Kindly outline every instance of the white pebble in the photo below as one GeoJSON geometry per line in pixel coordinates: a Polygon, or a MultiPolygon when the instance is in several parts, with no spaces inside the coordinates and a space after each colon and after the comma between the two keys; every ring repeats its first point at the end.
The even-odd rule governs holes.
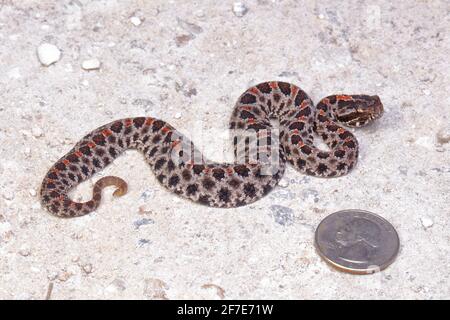
{"type": "Polygon", "coordinates": [[[26,147],[23,152],[26,157],[29,157],[31,154],[31,148],[27,147],[26,147]]]}
{"type": "Polygon", "coordinates": [[[322,14],[319,14],[318,17],[318,18],[322,20],[326,17],[322,14]]]}
{"type": "Polygon", "coordinates": [[[433,148],[433,139],[429,137],[425,136],[423,136],[416,139],[415,144],[428,149],[432,150],[433,148]]]}
{"type": "Polygon", "coordinates": [[[181,118],[181,113],[177,112],[179,113],[176,113],[174,117],[176,118],[174,119],[178,119],[181,118]]]}
{"type": "Polygon", "coordinates": [[[432,220],[430,218],[426,217],[422,217],[421,219],[420,217],[421,222],[423,226],[423,227],[428,228],[430,228],[434,224],[432,220]]]}
{"type": "Polygon", "coordinates": [[[205,16],[205,15],[204,11],[200,9],[201,10],[197,10],[194,14],[195,16],[201,18],[205,16]]]}
{"type": "Polygon", "coordinates": [[[32,135],[37,138],[42,136],[43,134],[43,132],[41,128],[37,127],[33,127],[32,130],[32,135]]]}
{"type": "Polygon", "coordinates": [[[16,79],[22,78],[21,77],[20,69],[17,67],[12,69],[8,72],[8,76],[11,78],[16,79]]]}
{"type": "Polygon", "coordinates": [[[427,96],[431,94],[431,91],[427,89],[423,89],[422,91],[426,96],[427,94],[427,96]]]}
{"type": "Polygon", "coordinates": [[[61,52],[55,45],[47,43],[43,43],[38,47],[37,52],[38,57],[40,61],[44,66],[48,66],[58,61],[60,61],[59,60],[61,56],[61,52]]]}
{"type": "Polygon", "coordinates": [[[36,190],[32,189],[29,189],[29,194],[34,197],[34,196],[38,195],[37,194],[36,190]]]}
{"type": "Polygon", "coordinates": [[[238,17],[242,17],[243,16],[247,13],[248,9],[245,5],[244,3],[240,2],[234,2],[233,5],[232,9],[234,14],[238,17]]]}
{"type": "Polygon", "coordinates": [[[2,195],[3,195],[3,197],[7,200],[13,200],[15,196],[14,192],[9,190],[5,190],[2,195]]]}
{"type": "Polygon", "coordinates": [[[135,16],[134,16],[130,18],[131,23],[135,26],[139,26],[142,22],[140,18],[135,16]]]}
{"type": "Polygon", "coordinates": [[[86,70],[92,70],[99,69],[101,64],[99,60],[95,58],[91,59],[90,59],[83,61],[82,66],[83,69],[86,70]]]}
{"type": "Polygon", "coordinates": [[[279,183],[278,185],[283,188],[286,188],[289,184],[289,180],[285,178],[282,178],[279,183]]]}

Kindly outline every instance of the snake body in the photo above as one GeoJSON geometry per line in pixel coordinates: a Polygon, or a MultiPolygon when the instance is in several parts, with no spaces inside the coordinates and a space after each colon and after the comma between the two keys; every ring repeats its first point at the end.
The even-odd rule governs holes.
{"type": "Polygon", "coordinates": [[[236,207],[252,203],[265,195],[277,185],[289,163],[302,173],[320,177],[335,177],[344,175],[355,166],[358,156],[358,142],[354,135],[339,124],[355,127],[364,125],[381,116],[384,111],[379,96],[357,95],[334,95],[324,98],[316,106],[305,92],[297,86],[285,82],[273,81],[261,83],[248,89],[239,97],[231,116],[230,123],[236,161],[232,163],[217,163],[204,158],[190,140],[165,121],[149,117],[140,117],[117,120],[97,128],[85,136],[65,155],[52,166],[43,180],[40,191],[41,202],[52,214],[62,217],[75,217],[90,213],[100,205],[103,188],[112,185],[116,186],[115,197],[127,192],[127,184],[121,178],[110,176],[98,180],[94,185],[92,199],[86,202],[75,202],[68,197],[69,191],[104,168],[127,149],[136,149],[142,153],[161,184],[174,193],[195,202],[214,207],[236,207]],[[314,143],[314,136],[320,136],[328,147],[327,151],[317,148],[314,143]],[[278,131],[270,124],[273,117],[279,121],[278,131]]]}

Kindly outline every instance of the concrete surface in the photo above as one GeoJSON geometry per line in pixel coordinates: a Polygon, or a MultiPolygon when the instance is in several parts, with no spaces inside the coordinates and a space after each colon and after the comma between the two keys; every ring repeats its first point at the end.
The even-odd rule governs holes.
{"type": "MultiPolygon", "coordinates": [[[[51,299],[127,299],[246,298],[429,299],[450,298],[450,208],[450,81],[449,54],[450,5],[448,1],[346,1],[253,0],[245,2],[246,11],[233,13],[233,1],[0,1],[0,299],[44,299],[50,283],[54,283],[51,299]],[[113,200],[110,191],[96,213],[81,218],[65,220],[53,217],[41,208],[36,192],[47,169],[87,132],[111,120],[128,116],[149,115],[162,118],[189,135],[212,160],[230,160],[227,120],[237,96],[253,83],[274,79],[297,83],[315,100],[337,92],[379,94],[387,110],[383,118],[373,126],[355,131],[361,143],[360,165],[347,177],[325,180],[304,176],[289,168],[283,181],[270,195],[250,206],[230,210],[208,208],[182,200],[160,187],[139,153],[130,150],[102,173],[125,177],[131,187],[128,196],[113,200]],[[395,263],[383,272],[370,276],[351,276],[328,267],[314,251],[313,232],[318,223],[331,212],[348,208],[359,208],[381,214],[398,229],[402,248],[395,263]],[[36,52],[41,43],[51,43],[61,50],[61,59],[47,68],[39,63],[36,52]],[[99,59],[101,68],[88,71],[81,67],[84,60],[99,59]]],[[[74,191],[74,199],[88,198],[93,183],[89,180],[74,191]]]]}

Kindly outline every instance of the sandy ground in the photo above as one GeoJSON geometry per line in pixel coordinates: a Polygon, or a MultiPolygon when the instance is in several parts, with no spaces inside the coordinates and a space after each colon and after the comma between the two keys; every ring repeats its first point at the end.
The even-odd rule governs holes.
{"type": "MultiPolygon", "coordinates": [[[[43,299],[51,282],[53,299],[126,299],[245,298],[429,299],[450,298],[450,102],[449,53],[450,5],[448,1],[369,1],[332,1],[256,0],[244,2],[248,12],[233,13],[233,1],[11,1],[0,1],[0,259],[0,299],[43,299]],[[42,179],[49,167],[87,132],[114,119],[131,116],[150,115],[164,119],[192,138],[209,158],[220,161],[231,160],[227,122],[236,97],[252,84],[275,79],[299,84],[315,100],[336,92],[379,94],[387,112],[377,124],[355,131],[361,143],[360,163],[347,177],[325,180],[304,176],[289,167],[282,183],[269,196],[249,206],[227,210],[204,207],[185,201],[161,188],[138,152],[129,151],[101,173],[119,175],[129,181],[129,194],[115,200],[108,191],[102,206],[94,213],[78,219],[56,219],[41,208],[37,194],[42,179]],[[370,276],[354,276],[336,271],[323,262],[314,249],[313,236],[317,224],[330,213],[347,208],[358,208],[376,212],[390,221],[400,234],[401,248],[397,261],[384,271],[370,276]],[[41,43],[52,43],[62,52],[59,61],[47,67],[40,64],[36,52],[41,43]],[[89,71],[82,69],[83,60],[98,58],[101,68],[89,71]]],[[[73,192],[74,199],[88,199],[93,182],[88,180],[73,192]]]]}

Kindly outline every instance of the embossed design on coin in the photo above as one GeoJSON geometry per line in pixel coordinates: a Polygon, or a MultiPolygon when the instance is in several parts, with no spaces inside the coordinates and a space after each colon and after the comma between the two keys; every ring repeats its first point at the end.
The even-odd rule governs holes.
{"type": "Polygon", "coordinates": [[[332,214],[325,218],[319,225],[316,230],[315,237],[315,245],[320,255],[329,263],[333,266],[342,271],[358,274],[368,274],[383,270],[394,261],[399,249],[399,240],[398,235],[393,226],[385,219],[375,214],[361,210],[343,210],[332,214]]]}

